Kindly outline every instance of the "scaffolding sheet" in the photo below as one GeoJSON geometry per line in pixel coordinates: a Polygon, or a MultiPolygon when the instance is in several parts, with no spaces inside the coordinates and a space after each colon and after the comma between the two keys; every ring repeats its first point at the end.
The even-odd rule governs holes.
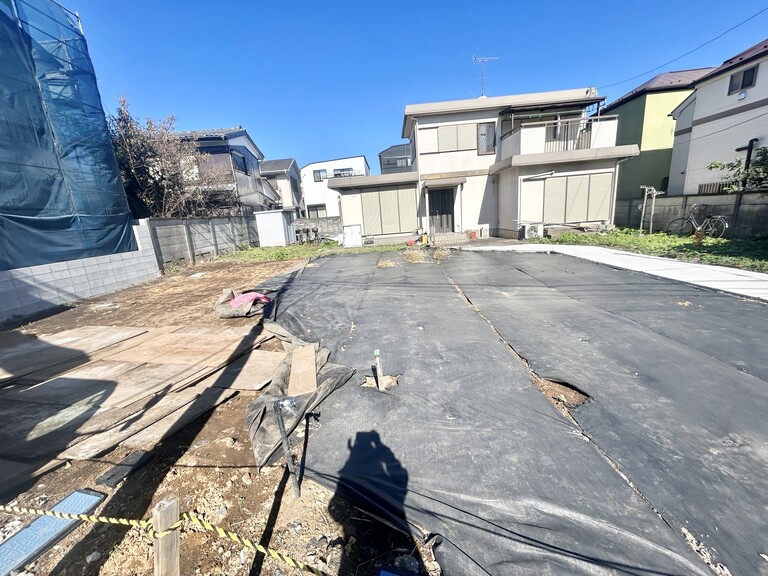
{"type": "Polygon", "coordinates": [[[131,228],[132,220],[122,185],[85,40],[76,21],[64,8],[49,0],[0,0],[0,179],[0,270],[136,250],[136,244],[131,228]]]}

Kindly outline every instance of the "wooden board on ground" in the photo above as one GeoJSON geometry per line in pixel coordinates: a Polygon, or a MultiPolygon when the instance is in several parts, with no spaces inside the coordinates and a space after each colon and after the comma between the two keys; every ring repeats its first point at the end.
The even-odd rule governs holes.
{"type": "Polygon", "coordinates": [[[4,492],[21,482],[25,481],[33,476],[39,465],[31,462],[21,462],[0,458],[0,492],[4,492]]]}
{"type": "Polygon", "coordinates": [[[271,381],[278,367],[287,355],[283,352],[271,352],[256,349],[229,364],[219,371],[212,374],[200,382],[200,386],[252,391],[261,390],[271,381]]]}
{"type": "Polygon", "coordinates": [[[103,454],[115,447],[128,438],[183,407],[192,404],[200,395],[201,391],[193,389],[155,397],[158,403],[150,406],[142,412],[128,418],[126,423],[101,432],[95,433],[89,437],[71,446],[59,455],[60,459],[84,460],[103,454]]]}
{"type": "Polygon", "coordinates": [[[176,332],[161,334],[140,346],[135,347],[112,354],[108,358],[115,361],[163,364],[195,364],[205,366],[218,367],[230,362],[269,337],[268,333],[242,335],[231,331],[213,329],[205,333],[176,332]]]}
{"type": "Polygon", "coordinates": [[[192,403],[177,410],[122,442],[123,446],[134,448],[150,449],[164,439],[169,437],[176,432],[180,430],[203,414],[237,394],[236,390],[224,390],[216,388],[209,388],[202,392],[192,403]]]}
{"type": "Polygon", "coordinates": [[[291,370],[287,395],[290,396],[298,396],[315,392],[317,388],[316,373],[316,363],[315,359],[316,351],[316,347],[314,343],[306,346],[297,347],[293,349],[291,365],[291,370]]]}
{"type": "Polygon", "coordinates": [[[4,339],[7,345],[0,347],[0,382],[5,382],[81,358],[85,362],[89,360],[89,355],[101,349],[108,347],[146,332],[145,328],[99,327],[89,326],[65,331],[57,334],[35,337],[4,339]]]}
{"type": "Polygon", "coordinates": [[[116,362],[108,360],[99,360],[84,365],[55,378],[23,389],[0,394],[0,398],[5,398],[38,403],[74,404],[84,398],[99,394],[106,390],[108,393],[99,399],[98,406],[102,408],[124,407],[139,399],[158,392],[169,392],[177,382],[199,372],[197,366],[143,364],[116,362]]]}

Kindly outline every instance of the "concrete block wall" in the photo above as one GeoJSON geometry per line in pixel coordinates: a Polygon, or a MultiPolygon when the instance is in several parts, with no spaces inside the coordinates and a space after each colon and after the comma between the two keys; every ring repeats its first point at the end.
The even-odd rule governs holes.
{"type": "MultiPolygon", "coordinates": [[[[749,192],[745,193],[710,195],[657,196],[653,221],[655,231],[664,231],[669,223],[674,219],[686,216],[694,204],[707,206],[697,210],[697,218],[702,218],[707,214],[725,215],[729,225],[727,236],[733,237],[763,235],[768,234],[768,192],[749,192]]],[[[642,199],[617,200],[614,222],[617,226],[638,228],[640,223],[642,199]]],[[[649,216],[647,214],[644,229],[647,229],[649,216]]],[[[651,210],[649,201],[647,211],[651,210]]]]}
{"type": "Polygon", "coordinates": [[[144,224],[132,227],[140,250],[122,253],[49,264],[0,272],[0,301],[4,302],[0,309],[0,328],[19,323],[21,319],[86,298],[102,295],[156,278],[160,275],[148,226],[144,224]]]}
{"type": "Polygon", "coordinates": [[[323,218],[303,218],[295,220],[295,226],[296,230],[307,228],[317,228],[321,237],[335,237],[343,233],[342,226],[341,217],[327,217],[323,218]]]}
{"type": "Polygon", "coordinates": [[[170,218],[166,219],[151,219],[147,220],[156,254],[158,266],[163,269],[166,264],[181,262],[191,264],[200,259],[211,258],[247,247],[258,245],[258,235],[254,216],[233,217],[181,219],[170,218]]]}

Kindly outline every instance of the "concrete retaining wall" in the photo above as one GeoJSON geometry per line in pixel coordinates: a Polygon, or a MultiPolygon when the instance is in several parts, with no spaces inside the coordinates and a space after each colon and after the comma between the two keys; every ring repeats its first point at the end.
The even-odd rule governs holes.
{"type": "MultiPolygon", "coordinates": [[[[726,216],[729,226],[726,236],[751,236],[768,234],[768,192],[749,192],[729,194],[709,195],[657,196],[653,223],[655,231],[664,231],[671,220],[686,216],[693,205],[698,203],[701,208],[697,210],[697,219],[701,220],[706,214],[716,214],[726,216]]],[[[617,226],[638,228],[640,223],[642,199],[617,200],[614,222],[617,226]]],[[[644,229],[648,230],[648,224],[650,205],[649,201],[644,229]]]]}
{"type": "Polygon", "coordinates": [[[241,248],[259,245],[255,217],[251,216],[203,219],[148,219],[147,222],[155,249],[158,265],[162,270],[167,263],[180,263],[191,264],[200,259],[212,258],[224,254],[233,252],[241,248]]]}
{"type": "Polygon", "coordinates": [[[82,259],[36,266],[0,272],[0,329],[19,324],[21,319],[43,313],[48,310],[86,298],[102,295],[156,278],[160,273],[152,243],[149,228],[143,220],[140,225],[132,227],[139,247],[138,251],[82,259]]]}

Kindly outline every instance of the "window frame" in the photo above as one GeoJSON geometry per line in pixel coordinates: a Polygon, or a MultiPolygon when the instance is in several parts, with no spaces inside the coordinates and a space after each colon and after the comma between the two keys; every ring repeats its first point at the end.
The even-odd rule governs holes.
{"type": "Polygon", "coordinates": [[[325,169],[316,169],[318,170],[313,170],[313,178],[314,182],[321,182],[326,179],[327,179],[327,170],[325,169]]]}
{"type": "Polygon", "coordinates": [[[728,96],[750,88],[753,88],[756,84],[757,71],[759,64],[743,69],[731,75],[729,79],[728,96]],[[750,83],[746,85],[744,83],[744,74],[751,71],[752,75],[750,83]],[[734,80],[738,80],[738,86],[734,88],[734,80]]]}
{"type": "Polygon", "coordinates": [[[307,208],[307,218],[323,218],[327,217],[327,208],[326,204],[314,204],[310,205],[307,205],[306,210],[307,208]],[[321,217],[320,212],[321,209],[323,213],[321,217]]]}
{"type": "Polygon", "coordinates": [[[342,168],[333,168],[333,178],[340,177],[349,177],[354,175],[354,168],[350,167],[346,167],[342,168]]]}
{"type": "MultiPolygon", "coordinates": [[[[476,147],[478,156],[480,156],[496,154],[497,141],[496,132],[496,122],[477,122],[477,145],[476,147]],[[486,148],[485,151],[481,151],[481,146],[480,148],[481,140],[480,132],[482,126],[490,126],[493,134],[492,144],[492,148],[486,148]]],[[[487,136],[487,130],[486,132],[486,138],[487,136]]]]}

